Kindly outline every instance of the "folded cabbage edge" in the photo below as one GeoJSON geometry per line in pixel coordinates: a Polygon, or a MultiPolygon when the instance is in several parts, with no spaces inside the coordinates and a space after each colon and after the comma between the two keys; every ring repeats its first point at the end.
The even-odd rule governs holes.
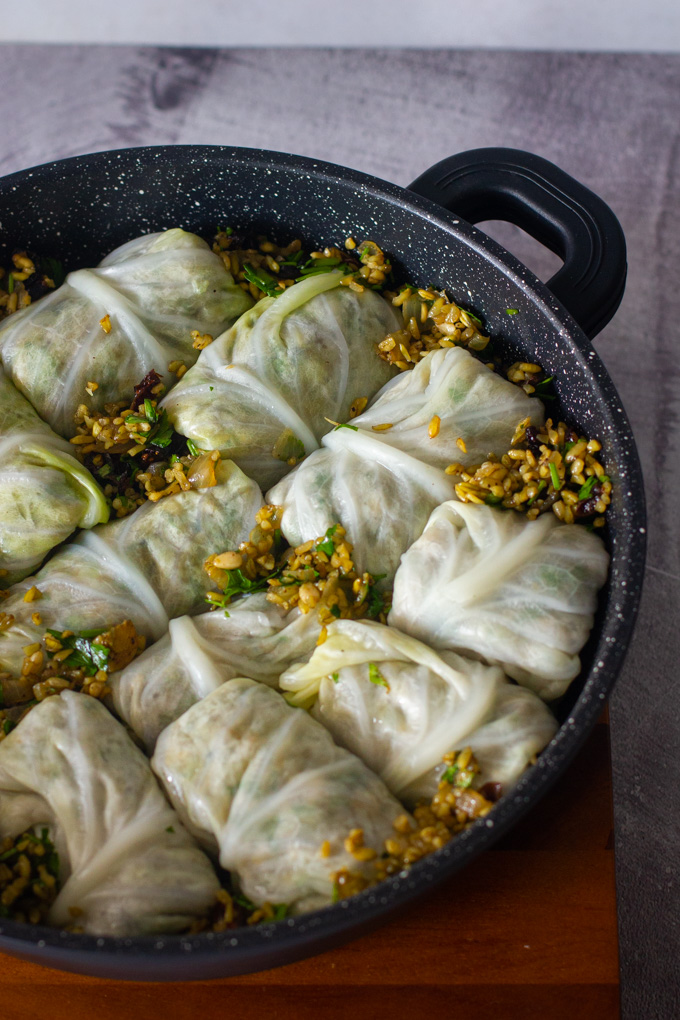
{"type": "Polygon", "coordinates": [[[397,370],[376,356],[376,345],[398,326],[398,316],[388,301],[370,289],[358,293],[342,285],[343,273],[336,270],[306,278],[283,290],[278,297],[264,297],[203,351],[196,363],[162,402],[175,429],[203,449],[216,449],[236,462],[266,489],[278,481],[294,463],[319,448],[321,437],[329,430],[329,419],[345,420],[360,393],[370,399],[397,370]]]}
{"type": "Polygon", "coordinates": [[[20,448],[22,452],[30,455],[46,465],[60,470],[69,477],[82,489],[87,501],[88,509],[81,521],[79,526],[84,529],[88,529],[98,524],[108,523],[110,512],[108,503],[101,489],[90,472],[71,455],[52,451],[45,445],[30,442],[21,444],[20,448]]]}
{"type": "Polygon", "coordinates": [[[193,920],[206,916],[220,885],[211,863],[186,831],[160,790],[145,756],[100,701],[83,694],[65,690],[61,695],[39,703],[0,746],[0,834],[15,836],[37,824],[47,827],[60,859],[59,876],[61,887],[49,913],[49,923],[60,928],[76,922],[86,934],[118,936],[149,935],[186,930],[193,920]]]}
{"type": "Polygon", "coordinates": [[[302,614],[298,608],[285,612],[268,601],[264,593],[258,593],[235,603],[226,618],[222,613],[204,613],[192,618],[184,616],[170,621],[168,633],[120,672],[109,677],[112,704],[116,712],[137,734],[151,753],[161,732],[194,704],[235,676],[247,676],[276,689],[281,673],[293,662],[305,661],[312,654],[322,626],[315,613],[302,614]]]}
{"type": "Polygon", "coordinates": [[[336,742],[360,757],[408,807],[435,795],[445,755],[471,746],[482,750],[480,783],[501,782],[506,789],[515,784],[535,753],[540,752],[558,727],[550,711],[535,694],[509,682],[500,668],[446,650],[438,653],[420,641],[387,626],[370,621],[342,620],[329,624],[327,640],[316,648],[308,664],[292,667],[281,676],[281,687],[289,702],[306,708],[312,703],[312,716],[328,729],[336,742]],[[503,741],[507,731],[512,739],[512,721],[517,721],[520,746],[515,753],[506,752],[503,741]]]}
{"type": "Polygon", "coordinates": [[[289,707],[279,693],[248,678],[234,678],[193,706],[161,734],[151,763],[184,823],[206,847],[219,848],[220,863],[234,874],[238,885],[253,902],[287,903],[294,914],[331,904],[333,896],[332,874],[342,868],[368,873],[370,866],[350,855],[344,842],[352,829],[363,828],[366,846],[382,846],[403,808],[378,777],[354,755],[334,743],[329,733],[306,713],[289,707]],[[327,840],[330,849],[327,857],[320,851],[327,840]]]}
{"type": "Polygon", "coordinates": [[[167,631],[170,618],[203,612],[210,582],[201,565],[218,548],[234,548],[247,539],[253,520],[263,501],[259,488],[232,461],[221,461],[217,466],[217,486],[180,492],[155,503],[149,501],[130,516],[84,532],[62,547],[28,583],[37,586],[43,596],[40,603],[41,626],[32,623],[33,605],[24,601],[25,581],[11,588],[2,610],[15,617],[11,627],[0,631],[0,667],[18,675],[22,667],[24,646],[41,640],[46,627],[77,631],[104,628],[130,618],[139,633],[155,641],[167,631]]]}
{"type": "MultiPolygon", "coordinates": [[[[116,249],[95,268],[79,269],[69,273],[63,285],[0,323],[0,355],[6,372],[20,391],[60,435],[71,436],[75,432],[74,415],[88,380],[95,380],[99,386],[90,401],[96,413],[111,402],[129,399],[134,386],[153,368],[161,370],[174,359],[191,365],[199,358],[191,338],[192,328],[218,335],[252,305],[252,298],[236,283],[220,257],[202,239],[177,227],[157,234],[144,235],[116,249]]],[[[169,388],[176,380],[171,375],[165,380],[169,388]]]]}
{"type": "Polygon", "coordinates": [[[403,556],[395,577],[393,601],[387,623],[437,648],[480,656],[489,663],[498,663],[509,676],[548,702],[562,695],[580,671],[580,653],[592,628],[598,591],[606,581],[609,556],[600,537],[579,525],[561,523],[549,512],[530,522],[522,514],[483,505],[451,501],[440,504],[432,513],[420,537],[403,556]]]}

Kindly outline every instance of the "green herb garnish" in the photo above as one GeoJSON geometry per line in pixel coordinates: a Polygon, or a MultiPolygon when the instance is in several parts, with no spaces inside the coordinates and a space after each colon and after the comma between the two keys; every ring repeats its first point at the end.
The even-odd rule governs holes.
{"type": "Polygon", "coordinates": [[[269,297],[278,297],[282,292],[277,280],[272,274],[261,268],[257,269],[248,263],[244,263],[243,270],[245,277],[248,282],[253,284],[265,293],[269,297]]]}
{"type": "Polygon", "coordinates": [[[598,480],[596,476],[591,476],[580,488],[578,494],[578,499],[581,500],[588,499],[592,493],[598,480]]]}
{"type": "Polygon", "coordinates": [[[555,492],[559,492],[563,484],[560,481],[557,469],[554,462],[550,461],[549,465],[549,469],[553,488],[555,492]]]}
{"type": "Polygon", "coordinates": [[[291,266],[298,268],[301,260],[305,257],[303,252],[304,251],[300,250],[290,255],[286,259],[279,261],[279,265],[284,266],[291,266]]]}
{"type": "Polygon", "coordinates": [[[483,323],[481,319],[474,313],[468,309],[463,309],[466,313],[479,327],[483,327],[483,323]]]}
{"type": "Polygon", "coordinates": [[[457,765],[451,765],[442,773],[441,780],[455,785],[459,788],[464,789],[468,788],[472,784],[474,777],[474,772],[466,769],[461,771],[457,765]]]}
{"type": "Polygon", "coordinates": [[[343,262],[342,258],[329,256],[313,259],[309,259],[301,269],[299,279],[303,279],[329,272],[338,268],[343,262]]]}
{"type": "Polygon", "coordinates": [[[324,552],[328,557],[332,556],[335,551],[335,546],[332,540],[332,538],[336,531],[338,525],[336,524],[327,529],[324,540],[317,544],[315,551],[319,551],[324,552]]]}
{"type": "Polygon", "coordinates": [[[233,896],[234,902],[241,906],[245,909],[250,913],[251,913],[258,909],[257,905],[249,899],[243,894],[238,894],[233,896]]]}
{"type": "Polygon", "coordinates": [[[366,596],[367,604],[367,618],[376,619],[382,614],[388,612],[391,604],[391,593],[383,593],[377,590],[376,586],[378,582],[386,577],[386,574],[374,575],[366,596]]]}
{"type": "Polygon", "coordinates": [[[64,281],[66,275],[61,262],[57,259],[49,257],[40,259],[40,270],[42,274],[46,276],[54,282],[55,287],[59,287],[64,281]]]}
{"type": "Polygon", "coordinates": [[[507,308],[506,310],[506,314],[510,315],[514,315],[518,314],[518,309],[516,308],[507,308]]]}
{"type": "Polygon", "coordinates": [[[152,402],[149,398],[144,398],[144,409],[147,420],[151,423],[158,421],[158,413],[152,402]]]}
{"type": "Polygon", "coordinates": [[[168,446],[172,441],[175,431],[167,416],[166,410],[163,409],[157,419],[156,427],[147,434],[147,444],[161,448],[168,446]]]}
{"type": "MultiPolygon", "coordinates": [[[[47,633],[59,641],[62,647],[72,649],[72,653],[61,661],[66,668],[76,669],[81,668],[87,675],[92,676],[96,674],[98,670],[106,670],[110,651],[108,647],[92,641],[87,636],[75,634],[65,638],[60,631],[47,629],[47,633]]],[[[48,651],[48,655],[52,658],[54,654],[48,651]]],[[[100,629],[99,633],[103,633],[100,629]]]]}
{"type": "Polygon", "coordinates": [[[332,679],[334,683],[338,683],[339,681],[339,674],[338,672],[334,672],[330,674],[330,678],[332,679]]]}
{"type": "Polygon", "coordinates": [[[531,506],[535,501],[538,497],[542,490],[547,487],[547,482],[544,480],[540,480],[538,486],[537,492],[535,496],[530,499],[527,503],[527,507],[531,507],[531,506]]]}
{"type": "Polygon", "coordinates": [[[501,504],[503,500],[502,496],[492,494],[487,495],[484,501],[486,505],[493,506],[501,504]]]}
{"type": "Polygon", "coordinates": [[[196,446],[192,440],[187,438],[186,441],[187,448],[191,456],[196,457],[199,455],[199,450],[196,446]]]}
{"type": "Polygon", "coordinates": [[[381,673],[376,663],[368,662],[369,680],[372,684],[383,686],[389,691],[390,687],[387,681],[381,673]]]}
{"type": "Polygon", "coordinates": [[[267,576],[252,581],[242,573],[241,568],[227,570],[228,580],[227,585],[220,597],[215,593],[209,593],[206,597],[206,602],[216,608],[226,609],[226,607],[234,597],[266,590],[268,580],[276,575],[278,571],[273,572],[267,576]]]}

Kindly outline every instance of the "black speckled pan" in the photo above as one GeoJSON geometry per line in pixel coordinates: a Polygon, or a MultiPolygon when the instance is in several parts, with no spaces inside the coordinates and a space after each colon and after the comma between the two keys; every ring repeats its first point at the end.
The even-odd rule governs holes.
{"type": "Polygon", "coordinates": [[[621,667],[637,610],[644,565],[645,519],[643,486],[635,444],[617,393],[590,341],[614,314],[622,296],[626,275],[625,243],[618,221],[604,203],[557,168],[536,156],[509,149],[476,150],[446,160],[429,170],[407,190],[337,166],[279,153],[232,148],[170,146],[123,150],[78,157],[23,171],[0,180],[0,262],[19,246],[60,258],[68,269],[91,265],[118,245],[142,233],[178,226],[210,236],[219,222],[263,231],[283,240],[298,236],[315,241],[341,241],[349,234],[376,239],[391,254],[403,279],[445,286],[454,297],[481,314],[490,334],[501,337],[505,346],[553,372],[563,414],[585,432],[603,440],[603,457],[614,485],[614,500],[608,516],[611,571],[591,638],[582,655],[583,671],[557,709],[562,728],[537,763],[488,816],[408,872],[352,899],[299,918],[219,934],[126,939],[100,938],[0,921],[0,950],[46,965],[100,976],[139,980],[186,980],[228,976],[279,965],[325,950],[364,931],[452,875],[516,823],[561,775],[593,726],[621,667]],[[484,219],[506,219],[518,224],[565,259],[564,267],[546,286],[492,240],[469,224],[484,219]]]}

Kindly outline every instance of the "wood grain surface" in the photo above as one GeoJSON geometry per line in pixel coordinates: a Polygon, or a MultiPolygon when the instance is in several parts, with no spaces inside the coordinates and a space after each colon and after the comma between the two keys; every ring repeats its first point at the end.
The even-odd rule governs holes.
{"type": "Polygon", "coordinates": [[[331,952],[270,971],[228,979],[188,984],[146,984],[102,980],[54,971],[0,955],[0,1016],[5,1020],[116,1020],[127,1016],[155,1020],[209,1020],[227,1015],[237,1020],[266,1017],[278,1020],[338,1020],[359,1015],[367,1020],[412,1018],[424,1009],[435,1009],[435,1016],[483,1020],[612,1020],[620,1016],[611,783],[607,725],[603,720],[557,787],[510,835],[443,886],[377,930],[331,952]]]}

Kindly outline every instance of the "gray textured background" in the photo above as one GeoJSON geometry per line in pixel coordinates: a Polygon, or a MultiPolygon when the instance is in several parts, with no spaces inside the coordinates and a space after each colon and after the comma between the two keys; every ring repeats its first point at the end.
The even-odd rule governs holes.
{"type": "MultiPolygon", "coordinates": [[[[3,98],[0,174],[71,154],[122,146],[161,143],[214,143],[272,148],[328,159],[405,185],[431,164],[455,151],[486,145],[508,145],[532,150],[552,160],[600,194],[618,214],[629,242],[629,281],[621,310],[595,342],[618,388],[631,419],[644,466],[650,518],[649,563],[641,614],[633,644],[611,705],[624,1020],[678,1017],[680,992],[678,953],[680,894],[677,876],[680,817],[680,691],[675,675],[679,654],[680,545],[677,540],[678,483],[673,468],[680,444],[680,374],[675,356],[680,319],[680,56],[498,52],[275,50],[208,51],[121,47],[9,46],[0,47],[0,93],[3,98]]],[[[495,226],[492,232],[545,279],[555,269],[555,259],[513,228],[495,226]]]]}

